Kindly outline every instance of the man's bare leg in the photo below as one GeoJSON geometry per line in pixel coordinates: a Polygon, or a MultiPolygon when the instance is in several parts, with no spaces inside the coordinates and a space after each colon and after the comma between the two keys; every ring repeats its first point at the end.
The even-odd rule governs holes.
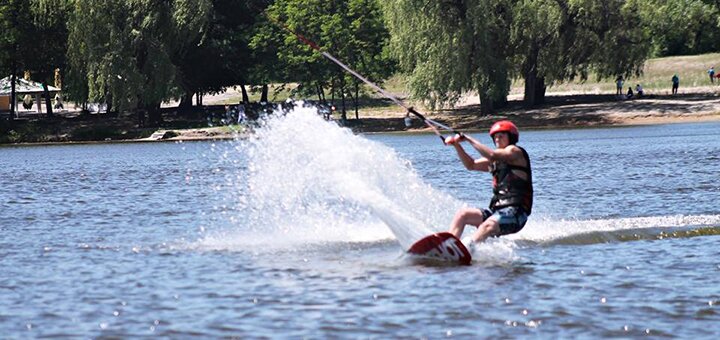
{"type": "Polygon", "coordinates": [[[497,235],[500,232],[499,223],[495,218],[491,217],[478,226],[478,230],[472,235],[472,242],[483,242],[489,237],[497,235]]]}
{"type": "Polygon", "coordinates": [[[455,215],[452,222],[450,227],[449,232],[456,236],[457,238],[461,237],[463,232],[466,225],[471,225],[478,226],[482,224],[484,220],[484,218],[482,210],[474,208],[461,208],[455,215]]]}

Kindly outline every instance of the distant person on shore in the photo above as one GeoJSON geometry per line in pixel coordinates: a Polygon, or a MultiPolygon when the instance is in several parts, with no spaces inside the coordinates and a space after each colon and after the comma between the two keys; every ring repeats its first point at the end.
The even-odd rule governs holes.
{"type": "Polygon", "coordinates": [[[412,125],[412,118],[410,116],[410,112],[408,112],[405,117],[404,120],[404,124],[406,128],[410,128],[412,125]]]}
{"type": "Polygon", "coordinates": [[[242,124],[245,122],[246,116],[245,112],[245,108],[244,104],[241,103],[237,105],[238,115],[237,124],[242,124]]]}
{"type": "Polygon", "coordinates": [[[679,78],[677,74],[674,74],[672,78],[672,94],[675,95],[677,94],[679,85],[679,78]]]}
{"type": "Polygon", "coordinates": [[[627,92],[626,99],[632,99],[634,95],[632,88],[633,87],[629,87],[627,92]]]}
{"type": "Polygon", "coordinates": [[[26,110],[30,110],[32,108],[33,104],[33,99],[31,95],[30,94],[26,94],[23,98],[22,104],[24,109],[26,110]]]}
{"type": "Polygon", "coordinates": [[[235,112],[234,108],[229,105],[225,105],[225,116],[222,120],[222,124],[224,125],[228,125],[231,124],[232,120],[233,120],[235,112]]]}
{"type": "Polygon", "coordinates": [[[477,230],[470,236],[465,237],[462,241],[468,248],[475,242],[482,242],[489,237],[518,233],[524,226],[531,212],[533,200],[533,191],[531,165],[528,153],[522,148],[516,145],[519,139],[519,131],[513,123],[507,120],[502,120],[495,123],[489,131],[495,145],[495,149],[484,145],[468,135],[460,134],[446,138],[445,143],[453,146],[464,166],[469,170],[489,172],[493,175],[493,189],[494,195],[487,209],[464,207],[458,210],[453,218],[449,232],[460,239],[466,225],[476,226],[477,230]],[[481,157],[476,159],[470,156],[460,144],[465,141],[480,153],[481,157]]]}
{"type": "Polygon", "coordinates": [[[715,73],[714,66],[707,71],[709,75],[711,83],[715,84],[714,83],[715,77],[715,73]]]}
{"type": "Polygon", "coordinates": [[[635,89],[637,94],[638,99],[639,98],[643,97],[643,93],[644,94],[642,86],[639,84],[637,84],[635,89]]]}
{"type": "Polygon", "coordinates": [[[63,101],[63,97],[61,93],[59,91],[55,96],[55,102],[54,109],[64,109],[63,101]]]}
{"type": "Polygon", "coordinates": [[[616,95],[618,96],[622,96],[623,94],[623,88],[624,80],[622,76],[618,76],[616,79],[616,95]]]}

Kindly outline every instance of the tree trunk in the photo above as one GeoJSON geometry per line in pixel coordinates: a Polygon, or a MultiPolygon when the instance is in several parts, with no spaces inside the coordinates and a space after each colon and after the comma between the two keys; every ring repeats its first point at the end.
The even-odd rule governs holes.
{"type": "Polygon", "coordinates": [[[331,94],[331,103],[335,104],[335,85],[334,81],[331,80],[331,86],[330,90],[331,94]]]}
{"type": "Polygon", "coordinates": [[[536,90],[535,98],[536,100],[536,104],[544,104],[545,102],[546,87],[545,82],[545,77],[537,77],[536,86],[535,90],[536,90]]]}
{"type": "Polygon", "coordinates": [[[262,103],[268,103],[268,93],[269,91],[267,83],[262,86],[261,98],[260,101],[262,103]]]}
{"type": "Polygon", "coordinates": [[[178,114],[182,116],[187,116],[192,112],[192,108],[193,106],[192,101],[193,93],[188,90],[187,89],[181,97],[180,102],[178,106],[178,114]]]}
{"type": "Polygon", "coordinates": [[[325,100],[323,88],[321,83],[317,81],[316,86],[316,90],[318,97],[318,102],[323,103],[325,103],[325,100]]]}
{"type": "Polygon", "coordinates": [[[110,115],[109,114],[114,111],[113,102],[112,94],[110,93],[106,93],[105,97],[106,107],[106,114],[110,115]]]}
{"type": "Polygon", "coordinates": [[[493,112],[494,107],[493,105],[493,101],[489,95],[482,95],[481,93],[480,98],[480,111],[481,115],[491,115],[493,112]]]}
{"type": "Polygon", "coordinates": [[[523,68],[523,74],[525,82],[524,95],[524,102],[526,106],[531,107],[540,104],[544,102],[545,88],[544,77],[538,77],[537,68],[537,63],[540,47],[534,44],[529,52],[527,59],[523,68]]]}
{"type": "Polygon", "coordinates": [[[156,127],[160,126],[163,121],[162,116],[162,114],[160,108],[160,103],[155,103],[157,104],[152,104],[147,106],[148,116],[148,120],[151,126],[156,127]]]}
{"type": "Polygon", "coordinates": [[[340,83],[340,94],[342,106],[341,116],[341,120],[344,125],[347,120],[346,100],[345,91],[346,89],[343,75],[341,74],[339,79],[340,83]]]}
{"type": "Polygon", "coordinates": [[[359,104],[359,83],[357,82],[355,82],[355,94],[354,99],[355,113],[356,119],[360,120],[359,119],[359,114],[358,110],[359,104]]]}
{"type": "MultiPolygon", "coordinates": [[[[44,80],[42,83],[43,91],[44,96],[45,94],[45,104],[48,118],[52,118],[53,116],[53,112],[52,101],[50,97],[49,91],[47,83],[44,80]]],[[[40,107],[40,103],[38,103],[38,110],[40,107]]]]}
{"type": "Polygon", "coordinates": [[[524,102],[526,106],[531,107],[536,104],[536,97],[537,93],[536,88],[537,77],[537,73],[534,68],[530,71],[526,71],[524,76],[525,80],[524,95],[524,102]]]}
{"type": "Polygon", "coordinates": [[[525,79],[524,102],[526,106],[530,107],[538,105],[544,103],[546,88],[544,80],[544,77],[538,77],[536,71],[533,71],[528,74],[526,74],[525,79]]]}
{"type": "Polygon", "coordinates": [[[247,107],[249,106],[249,98],[245,85],[240,85],[242,94],[242,100],[243,104],[247,107]]]}

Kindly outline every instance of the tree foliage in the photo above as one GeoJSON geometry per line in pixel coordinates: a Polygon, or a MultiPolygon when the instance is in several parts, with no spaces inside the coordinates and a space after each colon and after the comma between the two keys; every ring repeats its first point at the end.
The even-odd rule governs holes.
{"type": "Polygon", "coordinates": [[[376,0],[0,0],[0,75],[30,71],[34,80],[50,83],[55,69],[61,69],[66,76],[62,85],[74,101],[109,102],[116,111],[139,108],[154,111],[162,101],[182,97],[187,100],[194,93],[219,92],[232,85],[265,85],[272,82],[298,83],[298,93],[325,99],[325,91],[342,100],[353,98],[356,105],[362,87],[359,81],[278,26],[278,22],[303,35],[374,82],[382,82],[398,67],[406,74],[412,96],[435,106],[452,105],[466,92],[476,92],[481,99],[481,112],[489,113],[506,102],[511,80],[524,79],[527,104],[541,103],[548,85],[575,79],[585,80],[591,73],[603,78],[639,74],[646,57],[718,51],[720,38],[720,0],[710,0],[376,0]]]}
{"type": "Polygon", "coordinates": [[[645,0],[641,9],[641,14],[651,34],[653,43],[653,55],[660,56],[695,54],[699,54],[718,51],[720,39],[720,0],[686,0],[682,1],[668,0],[645,0]]]}
{"type": "Polygon", "coordinates": [[[504,5],[504,1],[492,0],[469,3],[465,1],[446,1],[430,2],[419,0],[400,0],[382,2],[391,35],[391,43],[394,54],[398,59],[400,68],[409,75],[408,82],[413,97],[425,100],[433,107],[448,104],[453,105],[465,91],[478,91],[482,102],[503,101],[509,91],[508,74],[508,23],[509,8],[504,5]]]}
{"type": "Polygon", "coordinates": [[[184,50],[179,53],[176,61],[180,71],[180,84],[186,97],[198,92],[204,93],[213,92],[219,92],[230,86],[249,84],[253,79],[253,66],[260,62],[256,60],[250,45],[256,23],[262,16],[261,12],[264,8],[263,1],[257,0],[238,1],[234,0],[212,0],[212,9],[208,16],[208,23],[205,27],[205,32],[184,50]]]}
{"type": "Polygon", "coordinates": [[[496,103],[502,104],[505,100],[512,77],[522,77],[525,81],[525,99],[530,104],[541,102],[544,96],[546,84],[568,80],[579,76],[584,79],[591,70],[601,77],[637,73],[647,57],[650,40],[642,27],[636,1],[609,0],[465,0],[430,2],[419,0],[402,0],[384,3],[391,33],[394,50],[404,70],[410,74],[410,84],[414,95],[429,102],[432,106],[454,103],[464,91],[478,91],[482,105],[481,112],[490,113],[496,103]]]}
{"type": "Polygon", "coordinates": [[[203,33],[212,4],[207,0],[158,1],[148,0],[75,0],[70,22],[70,31],[68,55],[70,63],[70,75],[73,94],[81,98],[85,96],[89,101],[109,102],[118,110],[140,107],[150,109],[158,107],[163,100],[176,96],[181,92],[178,83],[178,67],[173,61],[191,46],[203,33]]]}
{"type": "Polygon", "coordinates": [[[29,71],[33,79],[42,83],[45,89],[45,98],[48,115],[52,115],[52,108],[47,87],[53,80],[56,68],[64,68],[66,62],[65,55],[67,38],[66,11],[68,0],[7,0],[0,3],[0,24],[2,35],[0,39],[0,69],[3,77],[10,73],[17,75],[23,71],[29,71]]]}
{"type": "Polygon", "coordinates": [[[284,25],[289,29],[320,45],[323,49],[373,81],[381,82],[393,73],[393,64],[385,50],[389,37],[382,18],[377,0],[278,0],[266,11],[272,20],[259,30],[254,40],[254,46],[260,51],[273,51],[277,62],[274,66],[281,65],[282,72],[274,72],[276,77],[286,82],[297,82],[305,93],[319,93],[332,81],[331,88],[338,91],[338,96],[343,99],[348,95],[353,96],[349,89],[349,84],[358,85],[357,80],[307,45],[303,43],[292,33],[283,31],[277,26],[284,25]]]}

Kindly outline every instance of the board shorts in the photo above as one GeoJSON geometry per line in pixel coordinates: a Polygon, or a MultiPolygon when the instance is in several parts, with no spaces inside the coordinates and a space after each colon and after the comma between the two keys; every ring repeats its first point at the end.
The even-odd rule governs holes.
{"type": "Polygon", "coordinates": [[[509,206],[507,207],[500,208],[494,211],[489,209],[482,209],[484,221],[493,216],[499,223],[500,232],[495,236],[500,236],[519,232],[523,228],[527,221],[528,215],[523,209],[516,206],[509,206]]]}

